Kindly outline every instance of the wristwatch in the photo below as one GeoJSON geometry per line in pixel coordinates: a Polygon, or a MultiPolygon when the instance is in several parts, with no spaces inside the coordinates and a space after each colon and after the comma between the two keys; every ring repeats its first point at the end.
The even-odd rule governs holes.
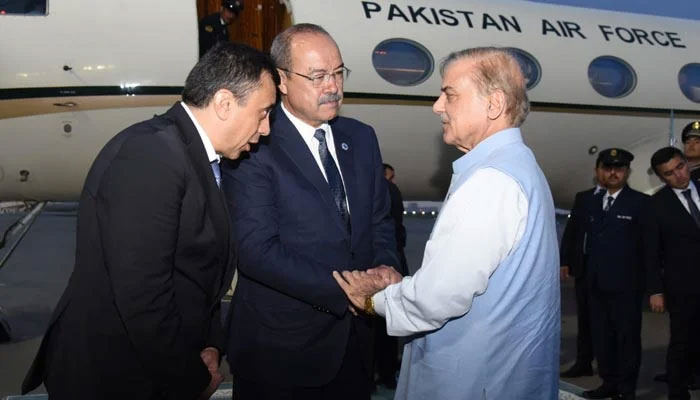
{"type": "Polygon", "coordinates": [[[373,296],[370,295],[365,297],[364,306],[364,312],[369,315],[376,315],[374,304],[373,296]]]}

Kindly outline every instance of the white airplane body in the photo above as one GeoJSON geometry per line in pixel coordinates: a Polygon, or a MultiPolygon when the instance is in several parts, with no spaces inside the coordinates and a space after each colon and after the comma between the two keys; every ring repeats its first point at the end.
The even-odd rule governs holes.
{"type": "MultiPolygon", "coordinates": [[[[700,118],[700,104],[687,98],[679,87],[679,71],[686,65],[700,62],[700,26],[679,19],[516,1],[419,0],[359,1],[290,0],[289,7],[293,23],[308,22],[324,26],[338,42],[345,64],[353,71],[346,84],[342,114],[370,123],[377,131],[384,160],[396,167],[398,184],[407,200],[442,200],[451,176],[451,162],[463,154],[442,143],[442,129],[438,117],[432,113],[432,104],[440,92],[439,62],[451,52],[473,46],[502,46],[520,49],[534,57],[541,68],[541,77],[528,93],[533,108],[522,129],[526,143],[532,148],[552,188],[557,207],[569,207],[575,192],[591,187],[595,154],[589,154],[589,148],[621,147],[635,153],[630,184],[638,190],[651,191],[661,183],[648,173],[649,157],[657,149],[664,146],[691,120],[700,118]],[[372,61],[379,44],[391,38],[415,43],[430,54],[432,67],[423,81],[412,86],[399,86],[382,78],[372,61]],[[632,67],[637,77],[632,91],[622,98],[606,98],[594,90],[587,75],[590,62],[600,56],[614,56],[632,67]]],[[[0,44],[0,200],[77,200],[88,168],[103,144],[125,127],[159,113],[177,101],[187,73],[198,59],[196,7],[193,1],[177,0],[96,2],[75,0],[50,3],[46,16],[0,15],[0,36],[17,38],[0,44]]]]}

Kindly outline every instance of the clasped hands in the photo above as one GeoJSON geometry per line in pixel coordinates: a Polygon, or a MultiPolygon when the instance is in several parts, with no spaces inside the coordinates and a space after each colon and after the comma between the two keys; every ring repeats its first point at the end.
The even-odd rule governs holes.
{"type": "Polygon", "coordinates": [[[374,268],[363,271],[333,271],[333,276],[351,302],[349,309],[354,315],[358,315],[356,310],[363,310],[365,305],[365,300],[369,297],[382,290],[389,285],[397,283],[402,280],[402,276],[393,267],[385,265],[381,265],[374,268]]]}

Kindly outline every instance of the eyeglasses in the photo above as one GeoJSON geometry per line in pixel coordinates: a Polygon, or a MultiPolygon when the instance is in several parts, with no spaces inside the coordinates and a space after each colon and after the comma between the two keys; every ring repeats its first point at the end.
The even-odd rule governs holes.
{"type": "Polygon", "coordinates": [[[332,77],[336,83],[344,83],[342,82],[350,76],[351,70],[343,66],[336,70],[330,73],[318,73],[312,76],[306,75],[282,68],[279,68],[280,70],[297,75],[301,77],[305,78],[311,82],[313,87],[319,87],[326,83],[330,81],[332,77]]]}

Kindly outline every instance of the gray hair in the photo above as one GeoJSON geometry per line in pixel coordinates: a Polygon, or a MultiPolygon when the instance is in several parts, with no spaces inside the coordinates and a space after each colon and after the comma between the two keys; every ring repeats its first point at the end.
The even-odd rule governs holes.
{"type": "Polygon", "coordinates": [[[291,70],[292,66],[291,46],[294,36],[307,33],[325,35],[335,42],[330,35],[325,29],[318,25],[307,23],[303,23],[294,25],[286,29],[275,37],[271,46],[270,54],[277,68],[291,70]]]}
{"type": "Polygon", "coordinates": [[[482,96],[487,96],[498,90],[502,91],[506,98],[506,114],[512,126],[520,126],[525,120],[530,108],[526,90],[526,83],[519,63],[508,49],[493,47],[477,47],[454,52],[448,55],[441,63],[440,72],[442,76],[453,63],[460,60],[473,60],[476,64],[476,71],[472,77],[482,96]]]}

